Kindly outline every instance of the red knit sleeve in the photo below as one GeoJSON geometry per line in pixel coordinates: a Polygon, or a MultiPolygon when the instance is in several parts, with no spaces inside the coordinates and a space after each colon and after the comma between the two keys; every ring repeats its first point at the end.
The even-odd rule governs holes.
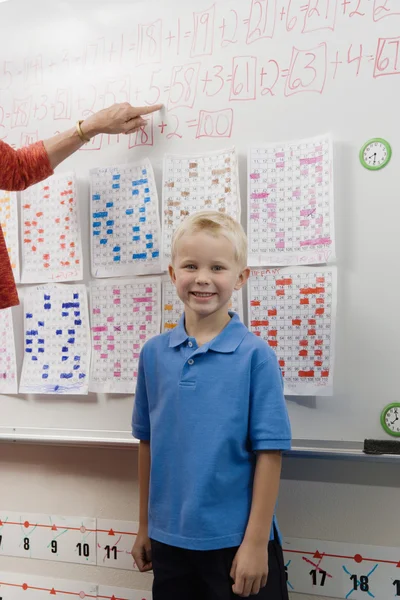
{"type": "MultiPolygon", "coordinates": [[[[36,143],[21,149],[15,150],[1,140],[0,142],[0,189],[8,191],[17,191],[26,189],[29,186],[39,182],[53,174],[49,158],[42,141],[36,143]]],[[[18,295],[8,254],[3,233],[0,226],[0,309],[2,309],[16,305],[19,303],[18,295]]]]}
{"type": "Polygon", "coordinates": [[[39,182],[53,174],[53,170],[51,167],[49,157],[42,141],[30,145],[21,149],[15,150],[5,143],[0,140],[0,189],[11,191],[16,191],[23,190],[32,185],[39,182]]]}
{"type": "Polygon", "coordinates": [[[12,269],[9,258],[3,233],[0,226],[0,309],[7,308],[19,304],[19,301],[17,291],[14,280],[12,269]]]}

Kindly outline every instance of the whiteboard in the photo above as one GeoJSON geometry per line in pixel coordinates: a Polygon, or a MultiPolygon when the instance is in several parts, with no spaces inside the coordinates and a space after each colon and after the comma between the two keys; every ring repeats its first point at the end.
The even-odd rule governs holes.
{"type": "MultiPolygon", "coordinates": [[[[398,116],[400,81],[399,39],[400,11],[398,0],[268,0],[195,1],[110,3],[74,1],[32,3],[25,0],[12,0],[0,6],[1,57],[0,62],[0,137],[17,147],[71,127],[77,119],[114,102],[129,100],[134,105],[163,102],[166,108],[154,117],[150,136],[99,136],[59,167],[56,172],[72,170],[77,174],[84,242],[84,282],[89,285],[89,169],[148,158],[152,161],[161,202],[162,161],[164,153],[202,152],[235,146],[239,156],[242,205],[242,224],[246,225],[246,157],[249,144],[293,140],[330,132],[334,147],[335,222],[338,277],[338,300],[335,371],[332,397],[288,397],[288,405],[296,444],[317,447],[358,448],[365,437],[384,437],[378,419],[384,405],[396,399],[400,330],[400,287],[398,279],[399,168],[400,123],[398,116]],[[369,172],[360,165],[358,155],[363,142],[377,135],[390,141],[394,154],[388,166],[380,172],[369,172]]],[[[23,396],[1,396],[1,436],[14,439],[104,440],[130,444],[130,422],[133,397],[92,393],[81,397],[23,396]]],[[[22,306],[13,309],[17,355],[22,358],[22,306]]],[[[23,298],[25,285],[18,286],[23,298]]]]}

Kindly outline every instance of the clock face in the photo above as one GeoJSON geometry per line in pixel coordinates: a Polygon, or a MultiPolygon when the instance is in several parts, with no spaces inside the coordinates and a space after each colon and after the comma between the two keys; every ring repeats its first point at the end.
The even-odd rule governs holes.
{"type": "Polygon", "coordinates": [[[376,170],[383,168],[389,161],[391,156],[391,149],[389,144],[383,140],[378,138],[368,141],[363,147],[360,154],[360,158],[362,163],[367,169],[376,170]]]}
{"type": "Polygon", "coordinates": [[[400,403],[393,403],[386,406],[383,410],[381,414],[381,424],[384,430],[389,434],[393,436],[400,437],[400,403]]]}
{"type": "Polygon", "coordinates": [[[386,413],[384,417],[386,425],[392,432],[400,434],[400,407],[395,407],[390,408],[386,413]]]}

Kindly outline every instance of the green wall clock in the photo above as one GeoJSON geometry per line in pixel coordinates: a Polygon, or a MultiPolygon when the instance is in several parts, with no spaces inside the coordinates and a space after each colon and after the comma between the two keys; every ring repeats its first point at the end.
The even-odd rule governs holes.
{"type": "Polygon", "coordinates": [[[386,166],[390,160],[392,152],[390,144],[385,140],[381,138],[372,138],[364,144],[360,151],[359,157],[361,163],[366,169],[373,170],[379,170],[386,166]]]}
{"type": "Polygon", "coordinates": [[[381,424],[384,430],[389,434],[393,436],[400,437],[400,403],[393,403],[386,406],[383,410],[381,414],[381,424]]]}

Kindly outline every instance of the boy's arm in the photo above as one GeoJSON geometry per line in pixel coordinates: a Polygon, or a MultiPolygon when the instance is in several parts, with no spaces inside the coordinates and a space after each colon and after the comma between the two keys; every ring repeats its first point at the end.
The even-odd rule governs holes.
{"type": "Polygon", "coordinates": [[[249,434],[252,449],[256,454],[256,466],[253,484],[251,509],[244,538],[232,564],[231,575],[235,582],[232,588],[234,593],[246,597],[252,594],[257,594],[260,588],[266,585],[268,574],[268,545],[276,500],[278,493],[281,468],[281,451],[290,449],[291,435],[290,426],[283,391],[283,382],[277,359],[275,354],[269,354],[263,362],[253,369],[251,376],[249,434]]]}
{"type": "Polygon", "coordinates": [[[139,472],[139,528],[135,542],[131,554],[137,566],[141,572],[151,571],[152,567],[151,545],[148,533],[148,510],[149,494],[150,466],[151,458],[149,441],[140,441],[138,462],[139,472]]]}
{"type": "Polygon", "coordinates": [[[151,459],[150,444],[150,423],[144,363],[145,361],[144,356],[146,345],[142,348],[139,359],[137,384],[132,419],[132,432],[134,436],[140,440],[138,452],[139,492],[139,528],[135,542],[131,553],[140,571],[148,571],[152,569],[151,552],[151,545],[148,533],[148,516],[149,490],[151,459]]]}
{"type": "Polygon", "coordinates": [[[267,551],[273,516],[278,494],[282,461],[280,451],[258,451],[257,456],[253,487],[251,510],[243,541],[234,559],[231,570],[231,576],[235,582],[232,589],[235,594],[246,597],[252,594],[257,594],[260,588],[266,585],[268,573],[268,555],[267,551]]]}
{"type": "Polygon", "coordinates": [[[274,511],[278,495],[281,471],[282,458],[280,451],[257,451],[256,466],[253,487],[251,510],[243,542],[267,547],[269,541],[274,511]]]}
{"type": "Polygon", "coordinates": [[[139,530],[147,534],[148,532],[148,512],[149,492],[150,470],[150,442],[141,440],[139,447],[139,458],[138,462],[139,478],[139,530]]]}

